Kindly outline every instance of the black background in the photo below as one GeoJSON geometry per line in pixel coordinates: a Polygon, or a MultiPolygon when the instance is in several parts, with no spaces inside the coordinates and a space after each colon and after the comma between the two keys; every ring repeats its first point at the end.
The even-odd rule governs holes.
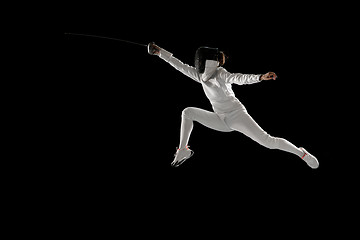
{"type": "Polygon", "coordinates": [[[159,3],[130,3],[118,5],[69,6],[66,12],[64,32],[69,32],[107,36],[146,44],[153,41],[185,63],[193,65],[195,51],[200,46],[217,47],[227,53],[229,58],[224,67],[230,72],[252,73],[256,74],[274,71],[278,76],[277,81],[267,81],[252,85],[232,86],[235,94],[258,124],[271,135],[287,139],[297,146],[302,146],[319,159],[320,167],[314,171],[299,158],[289,153],[265,148],[238,132],[226,133],[217,132],[195,123],[189,144],[195,152],[194,156],[178,168],[172,168],[170,164],[179,142],[181,111],[190,106],[213,110],[200,85],[178,72],[158,57],[148,55],[145,47],[109,40],[63,35],[64,53],[64,104],[67,114],[63,120],[67,129],[63,147],[71,152],[66,162],[71,188],[70,202],[79,209],[79,216],[90,215],[96,212],[120,212],[128,207],[137,212],[149,212],[148,219],[165,207],[171,213],[176,209],[193,206],[200,215],[214,213],[222,215],[230,212],[236,216],[244,211],[269,212],[270,217],[282,210],[285,215],[309,214],[315,220],[323,216],[318,209],[326,209],[325,205],[340,193],[348,180],[337,176],[345,175],[344,170],[336,165],[334,150],[338,144],[332,138],[336,121],[333,109],[340,108],[335,100],[333,80],[325,75],[332,69],[331,54],[326,47],[332,23],[330,15],[320,7],[294,4],[287,6],[216,3],[207,7],[197,7],[190,3],[177,3],[169,2],[167,6],[159,3]]]}

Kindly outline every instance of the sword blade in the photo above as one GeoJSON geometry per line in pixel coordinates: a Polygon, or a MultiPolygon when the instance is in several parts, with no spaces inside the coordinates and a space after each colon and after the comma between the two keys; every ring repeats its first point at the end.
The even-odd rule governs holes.
{"type": "Polygon", "coordinates": [[[136,45],[147,47],[147,44],[143,44],[135,42],[122,39],[109,37],[96,35],[85,34],[75,33],[70,33],[66,32],[63,34],[68,35],[81,36],[88,37],[104,39],[118,41],[124,42],[136,45]]]}

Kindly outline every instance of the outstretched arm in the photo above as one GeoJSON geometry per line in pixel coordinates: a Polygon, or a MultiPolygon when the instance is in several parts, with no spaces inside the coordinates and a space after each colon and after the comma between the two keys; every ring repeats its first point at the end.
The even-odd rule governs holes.
{"type": "Polygon", "coordinates": [[[226,83],[227,82],[232,84],[245,85],[243,84],[248,84],[257,83],[263,80],[269,80],[274,79],[274,81],[277,77],[275,73],[271,72],[264,74],[250,74],[234,73],[230,73],[228,72],[223,68],[221,72],[220,71],[220,76],[224,78],[226,83]]]}
{"type": "Polygon", "coordinates": [[[177,58],[173,57],[173,54],[161,48],[154,44],[154,50],[153,54],[156,55],[160,56],[159,57],[167,62],[177,70],[181,72],[185,75],[198,82],[200,82],[200,78],[198,73],[194,67],[188,65],[183,63],[179,60],[177,58]]]}

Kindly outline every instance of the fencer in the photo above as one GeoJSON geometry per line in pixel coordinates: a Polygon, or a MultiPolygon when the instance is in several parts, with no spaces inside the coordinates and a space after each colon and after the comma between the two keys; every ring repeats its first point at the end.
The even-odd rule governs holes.
{"type": "Polygon", "coordinates": [[[258,125],[248,113],[244,105],[236,98],[232,88],[232,84],[236,84],[240,85],[258,83],[264,80],[275,80],[277,77],[274,72],[269,72],[265,74],[251,74],[231,73],[222,67],[226,61],[225,54],[216,48],[202,47],[198,48],[195,55],[195,67],[185,64],[173,56],[173,54],[161,48],[153,43],[148,46],[149,54],[158,56],[176,69],[197,82],[201,84],[204,91],[211,104],[214,111],[212,112],[193,107],[188,107],[183,110],[180,134],[180,142],[175,154],[175,158],[171,164],[174,167],[178,167],[193,155],[193,151],[188,147],[188,143],[193,127],[193,122],[196,121],[209,128],[219,131],[226,132],[237,131],[242,133],[258,143],[270,149],[277,149],[295,154],[306,162],[307,165],[314,169],[318,168],[319,164],[317,158],[301,147],[297,147],[286,139],[271,136],[258,125]]]}

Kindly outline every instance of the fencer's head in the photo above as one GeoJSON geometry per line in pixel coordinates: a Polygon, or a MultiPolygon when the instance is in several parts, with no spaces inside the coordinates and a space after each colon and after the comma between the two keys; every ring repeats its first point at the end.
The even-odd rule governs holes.
{"type": "Polygon", "coordinates": [[[198,72],[198,73],[202,75],[202,81],[206,81],[213,75],[216,70],[218,66],[221,66],[225,64],[225,61],[226,57],[224,53],[216,48],[204,47],[199,47],[196,52],[195,57],[195,67],[198,72]]]}

